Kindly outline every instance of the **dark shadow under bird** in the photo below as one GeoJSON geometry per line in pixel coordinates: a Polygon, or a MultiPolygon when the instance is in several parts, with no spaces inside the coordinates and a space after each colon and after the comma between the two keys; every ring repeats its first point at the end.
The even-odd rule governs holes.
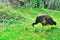
{"type": "Polygon", "coordinates": [[[35,23],[32,24],[33,28],[34,26],[35,25],[39,23],[43,24],[42,25],[42,26],[51,25],[56,25],[56,22],[52,19],[53,18],[46,14],[39,14],[41,15],[37,15],[35,23]]]}

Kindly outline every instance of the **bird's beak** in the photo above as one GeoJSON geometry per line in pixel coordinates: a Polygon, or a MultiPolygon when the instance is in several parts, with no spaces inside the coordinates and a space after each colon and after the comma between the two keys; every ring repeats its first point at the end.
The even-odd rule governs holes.
{"type": "Polygon", "coordinates": [[[34,27],[33,23],[32,26],[33,27],[34,27]]]}

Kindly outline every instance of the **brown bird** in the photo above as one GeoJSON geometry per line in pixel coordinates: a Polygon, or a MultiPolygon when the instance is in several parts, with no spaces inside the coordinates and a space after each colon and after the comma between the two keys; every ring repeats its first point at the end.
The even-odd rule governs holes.
{"type": "Polygon", "coordinates": [[[33,28],[34,26],[35,25],[39,23],[41,23],[42,24],[42,29],[43,27],[43,26],[50,25],[56,25],[56,23],[49,15],[45,14],[41,14],[37,15],[35,23],[32,24],[33,28]]]}

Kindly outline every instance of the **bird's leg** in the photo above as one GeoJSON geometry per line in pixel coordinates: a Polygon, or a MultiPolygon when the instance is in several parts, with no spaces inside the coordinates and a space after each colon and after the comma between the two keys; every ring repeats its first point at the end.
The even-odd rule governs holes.
{"type": "Polygon", "coordinates": [[[42,30],[41,30],[43,33],[43,27],[42,25],[42,30]]]}
{"type": "Polygon", "coordinates": [[[42,28],[41,32],[45,31],[44,30],[44,26],[42,26],[42,28]]]}

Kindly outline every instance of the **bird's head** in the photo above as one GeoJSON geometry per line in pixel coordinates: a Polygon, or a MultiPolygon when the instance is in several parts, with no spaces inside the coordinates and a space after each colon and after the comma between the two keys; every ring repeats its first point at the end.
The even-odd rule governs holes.
{"type": "Polygon", "coordinates": [[[54,25],[56,25],[56,22],[54,22],[54,25]]]}
{"type": "Polygon", "coordinates": [[[33,28],[34,27],[34,23],[32,23],[33,28]]]}

